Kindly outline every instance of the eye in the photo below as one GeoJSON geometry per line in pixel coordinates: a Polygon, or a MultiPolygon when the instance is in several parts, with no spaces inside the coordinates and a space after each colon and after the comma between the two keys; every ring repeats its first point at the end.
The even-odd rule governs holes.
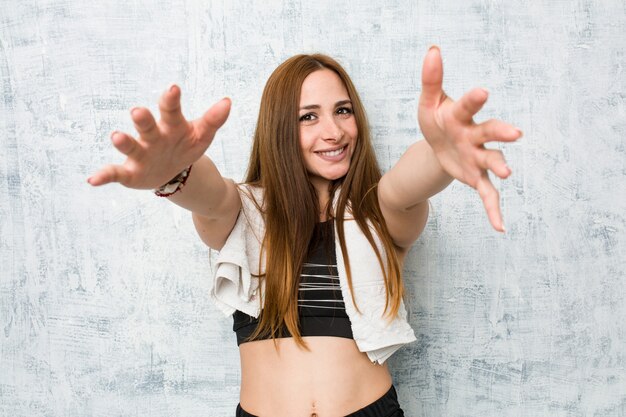
{"type": "Polygon", "coordinates": [[[336,110],[336,112],[337,114],[345,116],[353,114],[353,112],[352,108],[346,107],[341,107],[336,110]]]}
{"type": "Polygon", "coordinates": [[[316,116],[315,115],[314,113],[308,113],[303,115],[299,118],[300,123],[301,122],[309,122],[314,120],[316,116]]]}

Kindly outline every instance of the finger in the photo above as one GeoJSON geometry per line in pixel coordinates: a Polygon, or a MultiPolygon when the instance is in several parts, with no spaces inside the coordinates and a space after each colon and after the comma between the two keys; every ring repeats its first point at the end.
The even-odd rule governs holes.
{"type": "Polygon", "coordinates": [[[476,145],[481,145],[487,142],[497,141],[508,142],[514,141],[520,138],[523,134],[520,129],[502,121],[495,119],[491,119],[475,126],[472,133],[471,138],[472,143],[476,145]]]}
{"type": "Polygon", "coordinates": [[[149,142],[154,142],[160,138],[160,133],[156,124],[154,117],[148,109],[141,107],[136,107],[131,110],[131,118],[133,121],[136,129],[139,133],[142,140],[149,142]]]}
{"type": "Polygon", "coordinates": [[[168,90],[161,95],[159,102],[159,111],[163,122],[173,127],[187,122],[182,114],[180,101],[181,93],[180,88],[173,83],[168,90]]]}
{"type": "Polygon", "coordinates": [[[499,202],[499,194],[489,179],[486,172],[481,177],[477,184],[476,188],[482,200],[490,222],[496,231],[505,232],[502,219],[499,202]]]}
{"type": "Polygon", "coordinates": [[[424,59],[422,70],[422,91],[420,97],[420,105],[430,107],[436,106],[441,100],[444,94],[442,89],[443,73],[443,65],[440,51],[437,46],[432,46],[427,53],[424,59]]]}
{"type": "Polygon", "coordinates": [[[231,101],[229,98],[225,98],[215,104],[200,118],[193,122],[198,133],[198,137],[211,141],[215,134],[215,133],[224,123],[228,117],[231,106],[231,101]]]}
{"type": "Polygon", "coordinates": [[[488,97],[488,93],[487,90],[480,88],[475,88],[466,93],[457,101],[453,105],[452,111],[455,118],[465,123],[471,123],[474,115],[482,108],[488,97]]]}
{"type": "Polygon", "coordinates": [[[133,137],[122,132],[114,131],[111,136],[111,140],[116,149],[122,153],[127,156],[135,155],[141,151],[141,147],[133,137]]]}
{"type": "Polygon", "coordinates": [[[511,174],[511,170],[506,163],[503,153],[499,150],[487,149],[489,150],[483,150],[479,159],[479,166],[483,169],[488,169],[495,173],[498,177],[502,178],[506,178],[511,174]]]}
{"type": "Polygon", "coordinates": [[[90,185],[94,186],[98,186],[106,184],[113,182],[118,182],[124,184],[128,183],[128,180],[130,176],[127,169],[120,165],[107,165],[99,171],[94,174],[87,180],[90,185]]]}

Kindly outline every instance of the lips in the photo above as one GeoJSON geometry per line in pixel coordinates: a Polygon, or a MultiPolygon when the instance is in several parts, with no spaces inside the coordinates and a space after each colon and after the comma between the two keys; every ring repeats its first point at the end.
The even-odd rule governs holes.
{"type": "Polygon", "coordinates": [[[328,151],[318,151],[314,152],[322,156],[329,157],[335,157],[340,155],[344,151],[347,146],[348,145],[344,145],[343,147],[328,151]]]}
{"type": "Polygon", "coordinates": [[[334,162],[338,162],[344,159],[347,154],[347,150],[348,146],[344,145],[343,147],[336,149],[328,151],[316,151],[315,154],[325,161],[334,162]]]}

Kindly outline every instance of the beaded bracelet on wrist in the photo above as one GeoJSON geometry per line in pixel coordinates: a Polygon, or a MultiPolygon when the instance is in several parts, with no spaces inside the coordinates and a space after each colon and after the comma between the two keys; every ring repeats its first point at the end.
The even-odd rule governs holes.
{"type": "Polygon", "coordinates": [[[154,194],[160,197],[168,197],[176,193],[181,190],[184,186],[188,178],[192,168],[192,165],[191,165],[182,171],[175,177],[167,183],[155,190],[154,189],[154,194]]]}

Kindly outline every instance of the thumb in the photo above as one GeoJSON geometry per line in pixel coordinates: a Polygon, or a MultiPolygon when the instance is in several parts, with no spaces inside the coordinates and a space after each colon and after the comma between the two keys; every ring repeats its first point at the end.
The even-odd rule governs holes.
{"type": "Polygon", "coordinates": [[[443,72],[443,65],[440,51],[437,46],[431,46],[424,59],[422,71],[422,92],[420,96],[420,106],[432,107],[435,106],[439,103],[443,92],[442,88],[443,72]]]}
{"type": "Polygon", "coordinates": [[[203,116],[198,120],[197,129],[199,137],[204,137],[207,135],[213,136],[218,129],[224,124],[228,117],[231,107],[231,99],[226,97],[215,104],[205,112],[203,116]]]}

